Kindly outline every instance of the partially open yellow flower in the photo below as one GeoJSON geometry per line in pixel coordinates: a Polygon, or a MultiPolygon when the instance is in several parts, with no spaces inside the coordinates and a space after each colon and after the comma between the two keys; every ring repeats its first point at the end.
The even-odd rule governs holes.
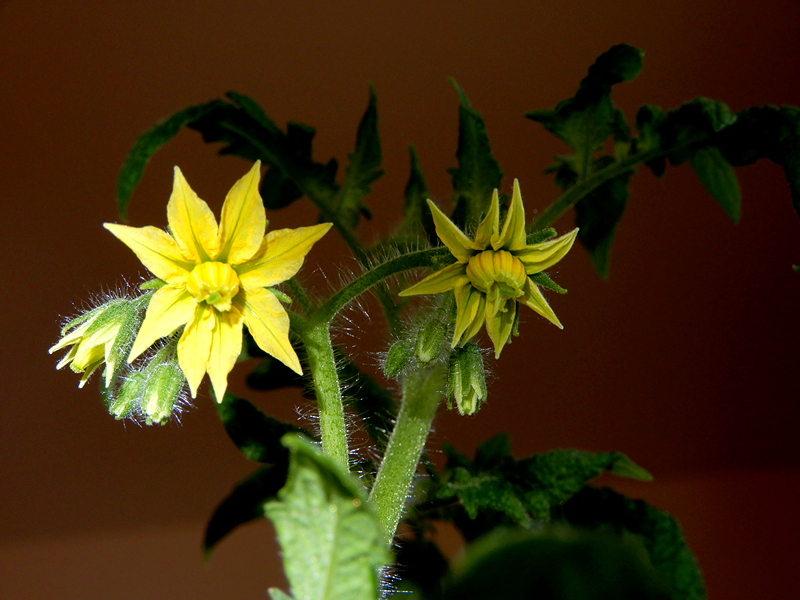
{"type": "Polygon", "coordinates": [[[454,289],[457,312],[452,348],[465,343],[478,333],[484,322],[498,358],[510,337],[517,313],[517,303],[526,305],[562,329],[561,324],[536,285],[529,276],[547,269],[562,259],[572,247],[577,234],[577,228],[562,237],[540,243],[526,245],[525,216],[518,181],[515,179],[511,203],[501,231],[499,224],[499,203],[498,190],[494,191],[489,211],[477,228],[474,240],[470,240],[432,201],[428,200],[438,236],[458,261],[430,275],[415,285],[401,292],[401,296],[441,293],[454,289]]]}
{"type": "Polygon", "coordinates": [[[247,326],[258,346],[299,374],[302,370],[297,356],[289,341],[289,316],[269,288],[295,276],[311,247],[331,228],[329,223],[295,229],[276,230],[265,235],[267,219],[259,192],[260,162],[256,162],[250,171],[232,187],[225,200],[219,225],[207,204],[197,196],[176,166],[173,191],[167,207],[170,234],[152,226],[137,228],[107,223],[105,227],[134,251],[145,267],[167,284],[156,291],[148,306],[145,318],[128,358],[130,363],[158,339],[171,334],[181,326],[185,327],[178,344],[178,359],[194,398],[205,373],[209,374],[217,400],[221,402],[227,386],[227,377],[241,351],[243,325],[247,326]]]}

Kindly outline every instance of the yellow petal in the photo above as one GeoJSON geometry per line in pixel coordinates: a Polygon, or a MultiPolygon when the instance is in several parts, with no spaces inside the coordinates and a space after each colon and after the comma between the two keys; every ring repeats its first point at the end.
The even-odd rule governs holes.
{"type": "Polygon", "coordinates": [[[243,318],[241,313],[236,307],[232,307],[229,311],[220,312],[215,310],[216,325],[213,333],[209,357],[208,358],[207,371],[213,387],[217,402],[222,402],[227,386],[227,376],[233,368],[241,352],[242,346],[242,334],[243,318]]]}
{"type": "Polygon", "coordinates": [[[407,296],[423,294],[434,294],[444,292],[453,289],[459,285],[464,284],[469,282],[466,272],[466,265],[460,262],[456,262],[440,270],[435,272],[416,284],[400,292],[398,296],[407,296]]]}
{"type": "Polygon", "coordinates": [[[276,297],[268,290],[261,288],[241,290],[234,302],[241,307],[245,323],[257,344],[260,348],[283,363],[297,373],[302,375],[302,369],[298,358],[288,338],[290,323],[288,315],[276,297]]]}
{"type": "Polygon", "coordinates": [[[175,166],[173,190],[167,208],[168,219],[170,230],[180,250],[187,260],[196,263],[207,261],[216,257],[218,252],[218,229],[215,217],[206,203],[198,197],[188,184],[179,168],[175,166]]]}
{"type": "Polygon", "coordinates": [[[197,309],[191,320],[187,325],[178,343],[177,353],[180,367],[184,374],[189,385],[192,398],[196,397],[197,390],[206,372],[214,334],[216,326],[216,311],[213,307],[206,305],[197,305],[197,309]]]}
{"type": "Polygon", "coordinates": [[[543,296],[537,285],[529,279],[526,284],[525,293],[518,301],[527,306],[550,321],[558,327],[562,329],[564,328],[543,296]]]}
{"type": "Polygon", "coordinates": [[[429,198],[427,201],[431,211],[437,235],[439,238],[455,257],[461,262],[467,262],[474,252],[472,250],[473,243],[429,198]]]}
{"type": "Polygon", "coordinates": [[[254,288],[272,286],[287,280],[295,275],[302,265],[305,257],[316,242],[327,233],[332,224],[327,222],[319,225],[294,229],[282,229],[269,232],[263,242],[264,250],[255,256],[259,257],[252,262],[236,267],[242,286],[249,289],[254,288]]]}
{"type": "Polygon", "coordinates": [[[148,270],[161,280],[172,282],[185,278],[195,265],[185,259],[172,236],[162,230],[152,226],[138,228],[105,222],[104,227],[130,248],[148,270]]]}
{"type": "Polygon", "coordinates": [[[525,214],[520,191],[518,180],[514,179],[514,183],[511,204],[505,219],[502,231],[498,236],[495,229],[495,235],[492,236],[492,246],[495,251],[501,248],[508,250],[518,250],[526,247],[525,220],[525,214]]]}
{"type": "Polygon", "coordinates": [[[528,275],[540,272],[559,262],[570,250],[577,236],[578,228],[556,239],[532,245],[513,253],[518,257],[525,266],[525,270],[528,275]]]}
{"type": "Polygon", "coordinates": [[[494,345],[495,353],[495,358],[499,358],[504,346],[508,341],[512,331],[517,309],[517,303],[513,299],[501,298],[497,304],[492,304],[487,299],[486,316],[486,326],[487,332],[494,345]]]}
{"type": "Polygon", "coordinates": [[[471,284],[467,283],[456,288],[455,293],[457,312],[455,327],[453,338],[452,347],[454,348],[460,343],[468,342],[479,330],[484,321],[485,295],[473,288],[471,284]]]}
{"type": "Polygon", "coordinates": [[[149,303],[144,321],[139,331],[128,358],[129,363],[134,360],[157,340],[162,337],[170,335],[179,327],[192,321],[198,306],[193,297],[181,287],[175,287],[168,285],[156,291],[149,303]]]}
{"type": "Polygon", "coordinates": [[[492,236],[497,234],[499,230],[499,197],[498,190],[495,188],[488,212],[477,228],[475,238],[472,247],[477,250],[485,250],[491,242],[492,236]]]}
{"type": "Polygon", "coordinates": [[[219,251],[218,260],[234,265],[242,264],[253,257],[261,246],[267,224],[264,206],[258,189],[260,177],[260,161],[256,161],[248,173],[234,184],[229,192],[223,205],[219,231],[219,251]]]}

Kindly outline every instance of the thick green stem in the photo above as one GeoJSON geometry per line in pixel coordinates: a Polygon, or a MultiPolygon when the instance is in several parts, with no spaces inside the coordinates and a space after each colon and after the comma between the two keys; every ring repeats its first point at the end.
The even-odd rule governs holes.
{"type": "Polygon", "coordinates": [[[309,326],[299,331],[306,347],[311,374],[313,379],[319,413],[323,450],[326,455],[331,457],[343,470],[348,471],[348,458],[347,435],[341,391],[328,325],[326,323],[309,326]]]}
{"type": "Polygon", "coordinates": [[[432,424],[441,396],[443,384],[443,367],[438,367],[431,369],[419,369],[407,376],[403,383],[403,399],[400,411],[369,499],[378,516],[386,544],[390,544],[400,519],[405,502],[432,424]]]}

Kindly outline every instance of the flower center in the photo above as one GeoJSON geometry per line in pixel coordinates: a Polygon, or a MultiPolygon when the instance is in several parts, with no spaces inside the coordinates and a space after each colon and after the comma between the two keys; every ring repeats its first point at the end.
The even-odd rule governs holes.
{"type": "Polygon", "coordinates": [[[524,266],[520,260],[507,251],[503,250],[496,251],[486,250],[470,258],[466,270],[466,274],[475,288],[485,293],[489,293],[496,284],[501,295],[512,298],[517,298],[523,295],[527,277],[524,266]]]}
{"type": "Polygon", "coordinates": [[[194,297],[198,303],[204,301],[213,306],[220,311],[230,311],[232,299],[239,291],[239,279],[236,273],[228,264],[220,262],[205,262],[199,264],[193,269],[186,282],[186,288],[194,297]]]}

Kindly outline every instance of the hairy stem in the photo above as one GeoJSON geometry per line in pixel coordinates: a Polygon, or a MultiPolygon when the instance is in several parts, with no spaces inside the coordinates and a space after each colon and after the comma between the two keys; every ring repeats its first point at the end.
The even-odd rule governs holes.
{"type": "Polygon", "coordinates": [[[312,325],[306,327],[298,326],[297,320],[293,318],[293,326],[300,334],[307,350],[309,366],[313,380],[319,414],[323,451],[329,456],[345,471],[349,469],[348,462],[347,432],[345,424],[343,402],[334,353],[332,348],[328,323],[312,325]]]}
{"type": "Polygon", "coordinates": [[[403,507],[429,433],[441,396],[443,384],[443,367],[439,366],[432,369],[418,369],[407,376],[403,382],[403,399],[400,411],[369,499],[378,516],[385,542],[390,545],[402,513],[403,507]]]}

